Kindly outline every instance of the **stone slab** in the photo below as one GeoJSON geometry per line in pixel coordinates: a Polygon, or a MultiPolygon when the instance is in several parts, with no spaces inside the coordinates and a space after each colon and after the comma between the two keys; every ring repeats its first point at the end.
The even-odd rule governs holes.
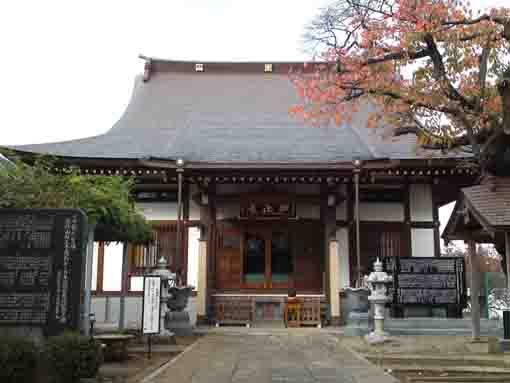
{"type": "Polygon", "coordinates": [[[181,354],[175,362],[170,364],[147,383],[293,383],[394,383],[398,381],[342,344],[342,337],[317,331],[296,331],[290,329],[284,332],[267,333],[263,335],[243,334],[209,334],[200,339],[195,345],[181,354]]]}

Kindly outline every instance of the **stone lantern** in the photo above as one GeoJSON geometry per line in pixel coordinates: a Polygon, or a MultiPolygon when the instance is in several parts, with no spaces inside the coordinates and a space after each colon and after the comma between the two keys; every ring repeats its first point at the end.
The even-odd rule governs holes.
{"type": "Polygon", "coordinates": [[[160,327],[160,335],[167,336],[173,336],[174,334],[170,331],[163,325],[165,322],[165,318],[169,309],[167,303],[170,297],[170,288],[175,285],[176,279],[176,274],[171,272],[168,268],[167,259],[163,255],[158,261],[157,266],[152,270],[151,275],[157,276],[161,277],[161,292],[160,327]]]}
{"type": "Polygon", "coordinates": [[[378,258],[374,264],[374,271],[369,276],[365,276],[365,281],[370,288],[371,294],[368,298],[369,302],[373,305],[374,319],[374,331],[367,335],[366,335],[365,339],[371,344],[383,343],[388,339],[388,335],[384,331],[385,307],[386,303],[392,299],[388,295],[388,286],[393,283],[393,277],[387,274],[383,269],[383,264],[378,258]]]}

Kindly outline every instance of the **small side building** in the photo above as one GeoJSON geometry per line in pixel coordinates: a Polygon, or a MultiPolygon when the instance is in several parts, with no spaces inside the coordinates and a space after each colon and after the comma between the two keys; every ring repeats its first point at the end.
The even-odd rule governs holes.
{"type": "MultiPolygon", "coordinates": [[[[330,323],[341,323],[341,295],[345,287],[354,285],[359,276],[368,273],[376,257],[427,257],[440,255],[439,206],[457,199],[459,188],[473,184],[476,176],[473,170],[459,166],[466,158],[437,151],[417,151],[415,135],[388,136],[391,127],[367,128],[368,116],[374,110],[368,104],[353,116],[352,121],[338,126],[328,122],[316,128],[289,112],[289,108],[301,102],[289,76],[289,70],[303,68],[302,63],[278,63],[184,62],[146,58],[144,73],[136,78],[132,99],[120,120],[105,134],[71,141],[12,147],[22,157],[42,153],[57,156],[65,166],[79,166],[84,175],[120,175],[134,178],[137,205],[154,225],[157,235],[155,251],[130,247],[129,278],[136,278],[154,260],[154,253],[166,256],[171,267],[186,278],[190,257],[197,256],[197,312],[200,319],[215,320],[227,311],[250,316],[255,320],[272,320],[281,318],[283,302],[290,287],[304,300],[321,303],[330,323]],[[198,228],[200,232],[199,244],[194,236],[198,228]]],[[[109,295],[103,288],[104,247],[99,246],[96,297],[109,295]]],[[[129,290],[130,282],[125,280],[122,288],[129,290]]],[[[313,71],[317,64],[311,63],[306,70],[313,71]]],[[[134,298],[141,292],[130,291],[134,298]]]]}

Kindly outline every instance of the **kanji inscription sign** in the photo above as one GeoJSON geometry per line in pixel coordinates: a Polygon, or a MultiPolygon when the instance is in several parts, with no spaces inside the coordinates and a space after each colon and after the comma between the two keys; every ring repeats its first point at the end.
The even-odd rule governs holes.
{"type": "Polygon", "coordinates": [[[77,329],[79,324],[80,298],[85,252],[86,218],[82,211],[70,209],[36,210],[0,209],[0,326],[15,326],[42,327],[47,335],[59,333],[65,329],[77,329]]]}

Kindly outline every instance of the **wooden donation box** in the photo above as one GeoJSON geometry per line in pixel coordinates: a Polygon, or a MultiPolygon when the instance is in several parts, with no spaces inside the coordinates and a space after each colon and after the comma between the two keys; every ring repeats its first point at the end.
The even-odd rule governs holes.
{"type": "Polygon", "coordinates": [[[66,329],[78,329],[80,316],[80,293],[82,288],[87,228],[86,217],[81,210],[70,209],[35,209],[0,209],[0,326],[40,327],[47,336],[57,334],[66,329]]]}

